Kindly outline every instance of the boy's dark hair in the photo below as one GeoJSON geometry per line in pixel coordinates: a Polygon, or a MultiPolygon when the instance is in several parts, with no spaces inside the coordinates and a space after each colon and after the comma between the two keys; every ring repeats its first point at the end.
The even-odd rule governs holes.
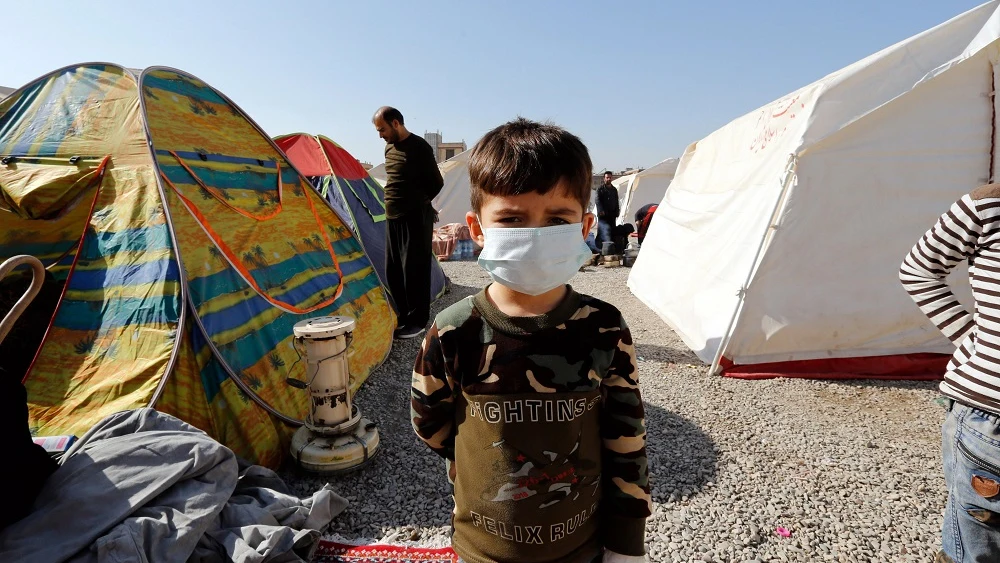
{"type": "Polygon", "coordinates": [[[399,110],[390,106],[383,106],[376,111],[372,119],[373,123],[379,119],[383,119],[387,124],[391,125],[393,121],[398,121],[401,125],[405,125],[403,116],[399,110]]]}
{"type": "Polygon", "coordinates": [[[579,201],[585,212],[589,206],[592,183],[592,163],[587,149],[578,137],[551,123],[540,123],[519,117],[488,132],[473,148],[469,164],[472,210],[478,214],[486,196],[509,196],[535,192],[542,194],[549,192],[560,180],[564,181],[570,196],[579,201]]]}
{"type": "Polygon", "coordinates": [[[610,171],[606,171],[605,170],[604,175],[613,175],[611,176],[615,175],[610,171]]]}

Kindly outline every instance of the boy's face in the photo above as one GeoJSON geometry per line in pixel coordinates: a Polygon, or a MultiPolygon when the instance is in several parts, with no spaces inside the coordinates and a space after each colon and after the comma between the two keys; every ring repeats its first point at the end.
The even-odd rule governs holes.
{"type": "Polygon", "coordinates": [[[582,223],[581,236],[584,240],[596,221],[594,214],[585,212],[579,201],[570,196],[561,179],[558,184],[546,194],[533,192],[512,196],[486,196],[481,207],[478,218],[474,212],[467,213],[467,222],[473,238],[480,246],[484,246],[483,228],[539,228],[578,223],[582,223]]]}

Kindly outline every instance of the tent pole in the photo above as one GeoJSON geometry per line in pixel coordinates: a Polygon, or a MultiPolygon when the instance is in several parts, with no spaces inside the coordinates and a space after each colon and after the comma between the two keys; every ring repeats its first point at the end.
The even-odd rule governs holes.
{"type": "Polygon", "coordinates": [[[991,89],[987,96],[990,101],[991,107],[991,121],[992,127],[991,136],[990,159],[987,183],[992,184],[995,178],[995,154],[997,143],[996,96],[996,85],[995,66],[991,61],[991,89]]]}
{"type": "Polygon", "coordinates": [[[737,293],[738,302],[734,310],[723,337],[716,352],[708,374],[715,375],[720,372],[720,366],[724,352],[732,337],[738,317],[742,310],[744,304],[746,292],[758,265],[764,248],[770,234],[777,229],[777,216],[791,182],[795,175],[797,160],[797,154],[790,154],[781,182],[782,186],[777,198],[766,228],[763,233],[746,278],[737,293]]]}

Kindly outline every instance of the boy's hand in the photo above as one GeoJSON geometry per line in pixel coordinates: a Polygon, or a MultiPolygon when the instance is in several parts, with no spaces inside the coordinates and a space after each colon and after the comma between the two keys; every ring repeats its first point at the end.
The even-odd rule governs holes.
{"type": "Polygon", "coordinates": [[[648,560],[645,555],[635,556],[630,556],[621,554],[605,549],[602,559],[603,563],[644,563],[648,560]]]}

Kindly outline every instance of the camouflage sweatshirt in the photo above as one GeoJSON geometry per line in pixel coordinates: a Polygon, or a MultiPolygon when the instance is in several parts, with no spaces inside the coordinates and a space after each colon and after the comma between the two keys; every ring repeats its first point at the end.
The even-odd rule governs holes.
{"type": "Polygon", "coordinates": [[[469,563],[559,561],[589,561],[600,555],[602,547],[626,555],[643,555],[645,521],[651,510],[645,442],[644,412],[638,387],[634,345],[626,324],[616,307],[570,290],[563,302],[548,314],[534,317],[509,317],[500,311],[481,293],[458,302],[439,314],[428,332],[415,364],[411,393],[412,424],[418,436],[445,459],[454,488],[453,549],[469,563]]]}

